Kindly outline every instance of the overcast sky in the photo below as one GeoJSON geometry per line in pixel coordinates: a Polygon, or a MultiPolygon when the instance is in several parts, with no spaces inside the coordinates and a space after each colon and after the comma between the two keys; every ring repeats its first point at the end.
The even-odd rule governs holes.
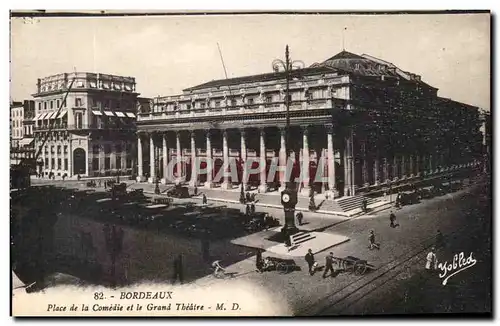
{"type": "Polygon", "coordinates": [[[421,75],[424,81],[439,89],[439,95],[488,109],[490,105],[490,17],[486,14],[465,15],[378,15],[374,16],[306,15],[174,16],[149,17],[55,18],[40,18],[30,23],[18,18],[11,19],[11,99],[16,100],[28,99],[34,92],[37,78],[64,72],[81,71],[108,73],[135,77],[138,91],[145,97],[179,94],[182,89],[215,79],[225,78],[217,46],[220,45],[229,78],[233,77],[271,72],[271,61],[276,58],[284,58],[284,45],[289,44],[292,58],[304,61],[307,65],[327,59],[342,50],[342,31],[345,27],[345,49],[360,54],[366,53],[393,63],[402,69],[421,75]]]}

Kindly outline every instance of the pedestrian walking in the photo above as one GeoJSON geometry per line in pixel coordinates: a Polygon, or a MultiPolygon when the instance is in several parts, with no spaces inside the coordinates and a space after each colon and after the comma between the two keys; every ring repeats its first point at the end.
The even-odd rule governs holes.
{"type": "Polygon", "coordinates": [[[303,216],[302,212],[298,212],[296,215],[297,220],[299,225],[302,225],[303,220],[303,216]]]}
{"type": "Polygon", "coordinates": [[[256,268],[259,273],[262,273],[263,271],[264,261],[262,255],[262,251],[259,249],[258,249],[256,257],[256,268]]]}
{"type": "Polygon", "coordinates": [[[309,272],[311,276],[314,275],[317,264],[315,261],[315,259],[311,249],[308,249],[308,253],[305,255],[305,259],[307,263],[309,268],[309,272]]]}
{"type": "Polygon", "coordinates": [[[380,249],[380,244],[375,242],[375,235],[373,230],[370,230],[369,237],[369,249],[372,250],[373,248],[380,249]]]}
{"type": "Polygon", "coordinates": [[[334,260],[333,257],[333,253],[331,252],[326,256],[325,261],[325,269],[322,277],[325,278],[329,271],[330,271],[330,275],[331,277],[335,277],[335,273],[333,267],[334,260]]]}
{"type": "Polygon", "coordinates": [[[430,273],[435,271],[437,268],[437,258],[435,253],[435,249],[433,246],[428,254],[427,253],[425,269],[430,273]]]}
{"type": "Polygon", "coordinates": [[[182,285],[183,281],[183,269],[182,256],[180,253],[175,260],[174,258],[174,270],[173,283],[175,283],[179,278],[179,280],[182,285]]]}
{"type": "Polygon", "coordinates": [[[197,196],[198,194],[198,189],[196,185],[194,187],[194,196],[197,196]]]}
{"type": "Polygon", "coordinates": [[[395,223],[396,219],[396,217],[393,211],[391,211],[390,214],[389,219],[390,217],[390,227],[394,228],[398,226],[400,225],[395,223]]]}
{"type": "Polygon", "coordinates": [[[251,212],[250,205],[248,204],[246,205],[245,214],[248,216],[250,216],[250,210],[251,212]]]}
{"type": "Polygon", "coordinates": [[[203,205],[207,205],[207,199],[206,194],[203,194],[202,197],[202,203],[203,205]]]}
{"type": "Polygon", "coordinates": [[[362,210],[363,212],[367,212],[367,199],[365,198],[363,198],[362,203],[362,210]]]}

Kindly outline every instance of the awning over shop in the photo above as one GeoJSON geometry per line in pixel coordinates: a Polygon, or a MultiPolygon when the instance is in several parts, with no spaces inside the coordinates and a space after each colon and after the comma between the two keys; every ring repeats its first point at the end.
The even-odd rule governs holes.
{"type": "Polygon", "coordinates": [[[104,114],[107,116],[116,116],[112,113],[114,112],[108,111],[104,111],[104,114]]]}
{"type": "Polygon", "coordinates": [[[48,116],[48,119],[56,119],[57,115],[58,112],[56,111],[52,113],[48,116]]]}
{"type": "Polygon", "coordinates": [[[32,120],[33,121],[39,120],[40,118],[43,114],[44,113],[40,114],[39,114],[35,116],[32,120]]]}
{"type": "Polygon", "coordinates": [[[46,119],[49,117],[47,116],[51,113],[43,113],[40,117],[39,119],[41,120],[46,119]]]}
{"type": "Polygon", "coordinates": [[[93,114],[98,116],[102,116],[102,113],[101,112],[96,110],[92,110],[92,112],[93,114]]]}
{"type": "Polygon", "coordinates": [[[34,138],[24,138],[19,141],[19,145],[20,147],[29,145],[30,144],[33,142],[34,138]]]}
{"type": "Polygon", "coordinates": [[[136,118],[135,114],[134,113],[126,112],[126,115],[131,118],[136,118]]]}
{"type": "Polygon", "coordinates": [[[67,113],[67,110],[63,111],[57,116],[57,119],[64,117],[67,113]]]}
{"type": "Polygon", "coordinates": [[[121,117],[126,117],[126,116],[123,112],[115,111],[116,116],[121,117]]]}

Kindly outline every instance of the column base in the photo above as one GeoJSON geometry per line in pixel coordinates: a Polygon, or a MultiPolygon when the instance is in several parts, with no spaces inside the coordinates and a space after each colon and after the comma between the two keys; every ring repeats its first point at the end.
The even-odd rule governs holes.
{"type": "Polygon", "coordinates": [[[146,178],[143,176],[137,176],[136,179],[137,182],[142,182],[146,181],[146,178]]]}
{"type": "Polygon", "coordinates": [[[214,187],[213,182],[205,182],[204,185],[204,187],[210,189],[214,187]]]}
{"type": "Polygon", "coordinates": [[[267,191],[267,185],[259,185],[258,189],[260,193],[266,193],[267,191]]]}
{"type": "Polygon", "coordinates": [[[232,188],[232,183],[230,182],[223,182],[221,185],[221,189],[226,190],[231,190],[232,188]]]}

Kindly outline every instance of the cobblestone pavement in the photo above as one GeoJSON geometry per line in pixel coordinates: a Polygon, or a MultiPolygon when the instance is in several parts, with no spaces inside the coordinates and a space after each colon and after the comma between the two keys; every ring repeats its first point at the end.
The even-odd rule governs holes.
{"type": "MultiPolygon", "coordinates": [[[[417,205],[405,207],[395,212],[400,226],[396,228],[389,227],[388,213],[380,214],[376,216],[358,217],[347,222],[336,225],[326,230],[345,235],[352,239],[348,242],[332,249],[334,256],[343,257],[350,255],[364,259],[379,268],[395,260],[399,260],[406,256],[427,239],[428,244],[432,243],[438,228],[445,237],[454,237],[453,232],[469,223],[476,223],[483,217],[477,213],[484,207],[478,207],[476,197],[479,192],[484,191],[484,186],[477,185],[454,193],[424,201],[417,205]],[[368,250],[368,232],[370,228],[374,230],[381,245],[381,250],[368,250]]],[[[375,276],[377,271],[360,276],[342,273],[334,278],[323,279],[320,272],[311,277],[307,272],[307,267],[304,259],[297,259],[296,263],[302,270],[286,274],[279,274],[271,271],[260,274],[255,272],[255,256],[228,267],[228,272],[238,272],[241,276],[234,279],[243,278],[267,288],[271,292],[279,291],[290,300],[290,304],[296,313],[300,313],[310,307],[325,304],[324,298],[341,289],[350,283],[365,279],[375,276]]],[[[224,281],[229,283],[233,280],[221,280],[208,276],[195,282],[201,284],[224,281]]],[[[327,252],[316,256],[316,260],[323,264],[327,252]]]]}

